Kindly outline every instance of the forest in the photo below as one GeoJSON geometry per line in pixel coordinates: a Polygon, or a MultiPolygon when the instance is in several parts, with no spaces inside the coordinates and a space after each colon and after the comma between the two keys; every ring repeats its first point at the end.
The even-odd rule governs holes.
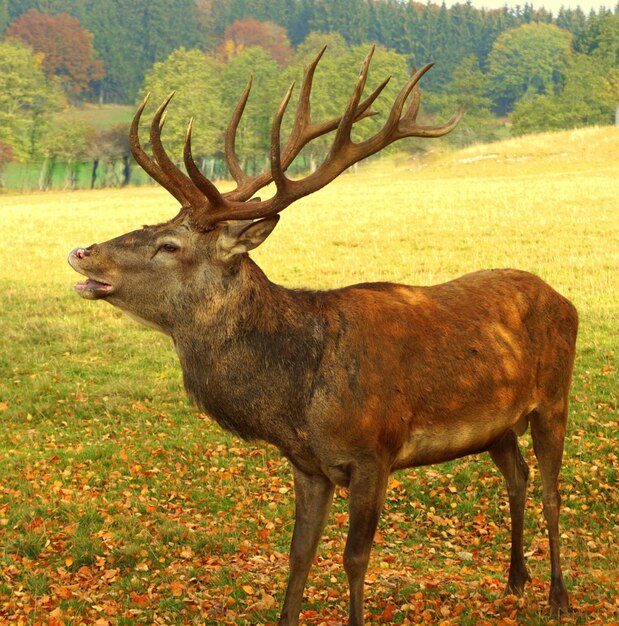
{"type": "MultiPolygon", "coordinates": [[[[561,9],[557,15],[528,5],[480,11],[467,2],[451,6],[389,0],[165,0],[0,0],[0,185],[16,188],[37,188],[121,185],[139,181],[129,151],[127,132],[132,110],[148,90],[157,104],[172,90],[177,90],[164,135],[165,144],[177,155],[189,116],[195,116],[194,154],[211,176],[227,176],[221,158],[226,122],[251,73],[254,78],[253,95],[239,132],[238,146],[246,168],[259,170],[267,157],[271,119],[290,82],[301,78],[303,67],[325,43],[329,47],[317,74],[311,101],[315,119],[337,116],[347,100],[361,62],[372,43],[377,46],[369,81],[374,85],[392,75],[380,110],[386,109],[413,67],[436,63],[421,82],[423,116],[438,123],[449,118],[459,103],[464,105],[465,117],[448,142],[463,145],[524,133],[592,125],[612,124],[619,101],[619,7],[585,13],[580,9],[561,9]]],[[[297,167],[311,167],[325,149],[324,139],[304,153],[297,167]]],[[[369,119],[358,131],[360,136],[375,129],[380,120],[369,119]]]]}

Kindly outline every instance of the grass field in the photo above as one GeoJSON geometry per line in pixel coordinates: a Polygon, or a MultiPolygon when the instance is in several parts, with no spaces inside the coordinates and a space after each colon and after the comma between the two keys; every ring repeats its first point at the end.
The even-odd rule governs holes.
{"type": "Polygon", "coordinates": [[[108,104],[99,105],[88,103],[84,103],[79,107],[71,107],[56,114],[56,119],[63,121],[78,121],[85,122],[90,126],[100,129],[106,129],[119,124],[129,124],[134,114],[134,107],[130,105],[108,104]]]}
{"type": "MultiPolygon", "coordinates": [[[[1,196],[0,311],[0,624],[265,624],[275,622],[285,586],[293,504],[291,477],[287,464],[269,447],[244,444],[219,429],[184,400],[179,367],[169,339],[139,326],[108,305],[80,300],[71,290],[78,277],[65,262],[68,251],[174,215],[175,203],[164,191],[151,188],[1,196]]],[[[397,157],[362,167],[287,210],[275,232],[254,256],[273,280],[295,287],[328,288],[371,279],[430,285],[479,268],[512,266],[536,272],[576,304],[581,322],[561,490],[564,573],[574,609],[562,624],[619,624],[618,360],[619,280],[619,130],[610,127],[528,137],[417,161],[397,157]]],[[[528,434],[520,439],[532,471],[526,520],[525,548],[533,580],[522,599],[501,598],[509,556],[508,504],[502,480],[486,455],[393,475],[368,574],[366,611],[368,623],[503,625],[547,623],[549,567],[538,476],[528,434]]],[[[303,624],[345,624],[347,601],[342,556],[347,524],[345,492],[340,490],[307,586],[303,624]]]]}

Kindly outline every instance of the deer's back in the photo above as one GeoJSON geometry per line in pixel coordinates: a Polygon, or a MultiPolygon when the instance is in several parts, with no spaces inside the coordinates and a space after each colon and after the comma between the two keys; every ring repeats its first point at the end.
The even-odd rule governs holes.
{"type": "Polygon", "coordinates": [[[391,455],[394,467],[438,462],[471,452],[470,441],[481,441],[483,449],[543,402],[549,402],[569,386],[577,324],[575,307],[538,277],[517,270],[493,270],[473,273],[446,283],[429,287],[415,287],[386,283],[361,284],[331,293],[332,339],[315,382],[309,423],[315,428],[317,440],[324,440],[328,431],[336,449],[340,444],[379,450],[391,455]]]}

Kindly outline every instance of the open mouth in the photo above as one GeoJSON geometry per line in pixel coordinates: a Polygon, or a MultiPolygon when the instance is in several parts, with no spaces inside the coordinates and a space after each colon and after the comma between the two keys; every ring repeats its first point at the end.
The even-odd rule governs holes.
{"type": "Polygon", "coordinates": [[[74,290],[81,296],[88,299],[96,299],[104,297],[112,293],[114,289],[111,284],[88,277],[89,272],[79,266],[90,256],[88,249],[80,248],[75,248],[69,255],[67,260],[70,266],[78,272],[86,276],[86,279],[78,283],[74,286],[74,290]]]}
{"type": "Polygon", "coordinates": [[[76,284],[74,288],[77,293],[83,297],[93,299],[103,297],[110,294],[112,292],[113,288],[111,284],[89,278],[76,284]]]}

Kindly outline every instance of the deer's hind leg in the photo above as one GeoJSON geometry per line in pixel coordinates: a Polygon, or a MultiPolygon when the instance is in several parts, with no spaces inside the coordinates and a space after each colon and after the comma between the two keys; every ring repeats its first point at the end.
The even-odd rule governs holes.
{"type": "Polygon", "coordinates": [[[564,584],[560,561],[559,530],[559,524],[560,496],[558,490],[558,478],[561,466],[566,429],[567,417],[567,398],[562,398],[546,409],[538,408],[531,416],[530,423],[534,449],[539,465],[543,491],[542,500],[549,538],[551,569],[551,581],[549,599],[552,614],[565,613],[569,610],[568,594],[564,584]]]}
{"type": "Polygon", "coordinates": [[[514,594],[519,596],[523,593],[526,582],[531,580],[524,558],[523,545],[524,515],[529,468],[519,450],[517,437],[514,431],[510,431],[489,450],[490,455],[505,479],[508,491],[511,521],[511,556],[508,581],[505,590],[505,595],[514,594]]]}

